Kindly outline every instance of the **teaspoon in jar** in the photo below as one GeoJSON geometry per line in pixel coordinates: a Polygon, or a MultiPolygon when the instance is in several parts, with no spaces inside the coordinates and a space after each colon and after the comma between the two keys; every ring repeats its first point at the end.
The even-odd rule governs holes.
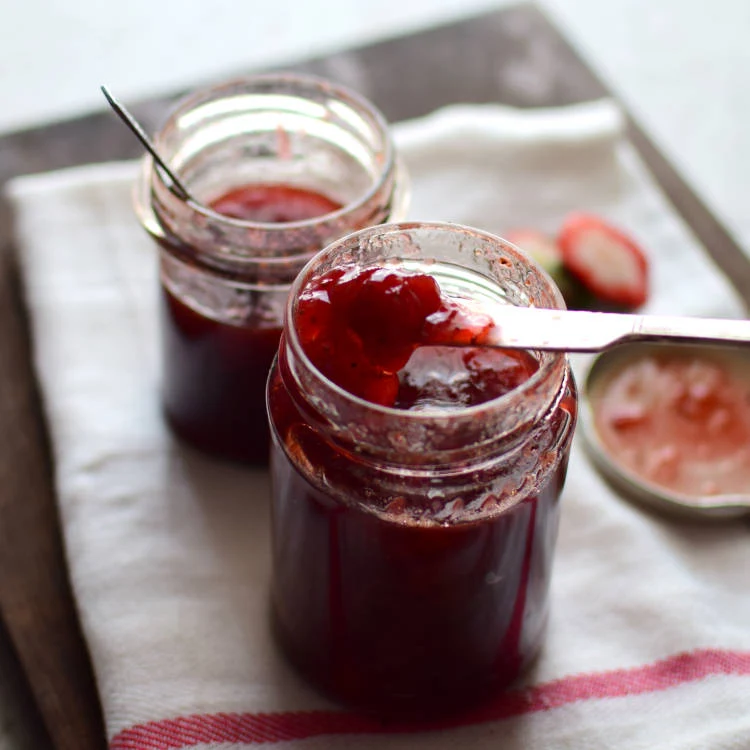
{"type": "Polygon", "coordinates": [[[693,317],[590,312],[498,305],[482,311],[489,313],[495,324],[482,344],[495,347],[531,349],[545,351],[600,352],[617,345],[636,342],[659,342],[668,343],[732,345],[750,344],[750,320],[701,318],[693,317]]]}
{"type": "Polygon", "coordinates": [[[157,151],[154,144],[134,117],[109,91],[105,85],[99,86],[107,101],[113,110],[137,138],[153,158],[159,169],[167,176],[169,190],[182,200],[197,203],[183,184],[177,177],[157,151]]]}

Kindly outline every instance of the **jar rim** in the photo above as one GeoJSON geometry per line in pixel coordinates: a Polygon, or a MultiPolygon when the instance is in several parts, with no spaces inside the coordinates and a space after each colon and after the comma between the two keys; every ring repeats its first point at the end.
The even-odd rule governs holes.
{"type": "MultiPolygon", "coordinates": [[[[326,390],[354,407],[374,415],[401,420],[403,424],[426,425],[448,418],[474,419],[512,404],[518,404],[540,391],[549,392],[549,397],[540,412],[545,413],[562,389],[568,369],[568,356],[559,352],[538,352],[539,367],[525,382],[503,395],[475,405],[462,407],[458,410],[448,410],[437,407],[430,407],[418,410],[408,410],[376,404],[351,393],[326,377],[308,357],[298,337],[295,319],[299,294],[312,277],[318,264],[365,238],[381,234],[414,232],[422,230],[463,234],[501,247],[529,267],[540,277],[556,308],[565,310],[565,303],[559,290],[547,272],[515,245],[494,234],[461,224],[449,222],[417,222],[383,224],[352,233],[333,242],[314,256],[305,266],[292,284],[285,311],[285,336],[294,358],[299,359],[304,369],[312,372],[326,390]]],[[[534,420],[516,425],[521,430],[534,420]]]]}
{"type": "Polygon", "coordinates": [[[329,94],[350,105],[361,115],[371,119],[382,136],[382,157],[379,161],[379,171],[366,191],[354,200],[346,203],[336,210],[308,219],[285,222],[261,222],[235,218],[219,213],[202,203],[182,198],[175,194],[159,169],[155,168],[153,157],[147,154],[143,157],[143,174],[150,175],[151,187],[161,193],[162,199],[178,205],[186,205],[207,220],[240,229],[256,230],[268,233],[302,230],[327,222],[334,222],[366,207],[382,190],[385,180],[394,172],[397,161],[395,147],[389,133],[387,121],[378,108],[366,98],[348,87],[314,75],[284,72],[239,77],[195,91],[176,102],[163,124],[154,136],[154,142],[158,151],[162,153],[164,134],[170,126],[174,126],[179,118],[198,106],[212,100],[221,99],[222,92],[238,91],[247,86],[247,94],[264,92],[252,92],[251,86],[295,85],[300,84],[317,93],[329,94]]]}

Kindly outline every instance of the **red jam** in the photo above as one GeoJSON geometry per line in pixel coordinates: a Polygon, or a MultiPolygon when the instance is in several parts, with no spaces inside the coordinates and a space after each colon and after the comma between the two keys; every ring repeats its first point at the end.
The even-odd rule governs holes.
{"type": "Polygon", "coordinates": [[[336,268],[313,281],[301,294],[297,311],[300,343],[315,366],[335,383],[355,395],[384,406],[409,409],[431,406],[472,406],[503,395],[525,381],[537,368],[536,360],[526,352],[462,347],[456,349],[451,345],[471,343],[480,345],[493,324],[487,315],[473,311],[440,293],[437,282],[432,276],[384,268],[359,271],[351,267],[336,268]]]}
{"type": "Polygon", "coordinates": [[[251,184],[236,188],[224,194],[210,203],[210,207],[216,212],[226,216],[242,220],[264,223],[285,223],[309,220],[339,210],[340,204],[321,194],[299,187],[280,184],[251,184]]]}
{"type": "Polygon", "coordinates": [[[619,462],[648,481],[684,495],[695,496],[750,492],[750,361],[742,354],[704,350],[656,350],[650,349],[622,360],[591,386],[591,401],[596,429],[607,451],[619,462]]]}
{"type": "MultiPolygon", "coordinates": [[[[211,454],[247,463],[262,464],[267,463],[269,439],[265,401],[265,385],[269,369],[276,353],[281,332],[281,321],[261,317],[245,319],[240,326],[210,318],[186,304],[166,288],[162,286],[162,305],[164,361],[164,400],[166,416],[175,432],[190,443],[211,454]]],[[[341,208],[340,204],[318,193],[293,186],[256,184],[236,188],[210,203],[212,209],[227,216],[254,222],[281,223],[313,219],[341,208]]]]}
{"type": "MultiPolygon", "coordinates": [[[[539,651],[547,617],[547,596],[558,511],[575,411],[575,395],[569,390],[533,438],[533,450],[512,455],[508,463],[469,463],[447,481],[427,473],[408,478],[405,471],[378,473],[365,457],[341,449],[310,424],[296,405],[305,399],[285,373],[286,345],[282,344],[280,361],[269,382],[269,407],[275,438],[272,447],[274,586],[274,612],[278,637],[293,662],[316,684],[339,700],[383,714],[423,718],[461,709],[513,681],[539,651]],[[540,460],[548,462],[549,470],[536,474],[540,460]]],[[[489,318],[443,295],[431,276],[384,268],[361,272],[344,267],[329,272],[310,283],[298,297],[297,328],[300,344],[317,368],[344,389],[376,403],[410,411],[438,408],[444,412],[484,403],[519,387],[537,370],[537,362],[529,353],[446,346],[464,341],[479,343],[491,324],[489,318]]]]}

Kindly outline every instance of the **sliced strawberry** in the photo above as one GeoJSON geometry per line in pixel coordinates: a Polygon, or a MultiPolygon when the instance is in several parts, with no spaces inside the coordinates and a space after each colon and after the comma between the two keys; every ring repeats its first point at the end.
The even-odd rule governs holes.
{"type": "Polygon", "coordinates": [[[632,239],[600,218],[589,214],[575,213],[566,219],[559,233],[558,242],[565,268],[580,281],[602,302],[633,309],[643,305],[648,297],[648,262],[643,252],[632,239]]]}
{"type": "Polygon", "coordinates": [[[505,233],[505,238],[516,245],[528,255],[549,274],[560,290],[569,309],[591,309],[595,303],[592,296],[579,280],[572,275],[564,266],[561,250],[555,239],[549,235],[533,229],[518,229],[505,233]]]}

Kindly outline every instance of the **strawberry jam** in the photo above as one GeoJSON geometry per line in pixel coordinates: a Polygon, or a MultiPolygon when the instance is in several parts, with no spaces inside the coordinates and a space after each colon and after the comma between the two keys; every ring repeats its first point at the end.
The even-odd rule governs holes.
{"type": "MultiPolygon", "coordinates": [[[[265,385],[269,369],[277,350],[281,329],[280,315],[270,318],[266,310],[249,308],[248,313],[235,323],[216,320],[189,306],[164,286],[162,293],[162,337],[164,353],[164,405],[168,421],[178,435],[204,451],[237,461],[259,464],[267,463],[269,441],[265,402],[265,385]]],[[[323,195],[293,186],[260,184],[242,186],[224,194],[209,204],[213,210],[231,218],[264,223],[279,223],[305,221],[338,210],[340,205],[323,195]]]]}
{"type": "Polygon", "coordinates": [[[382,268],[361,271],[345,266],[334,269],[310,284],[301,294],[297,310],[300,344],[319,371],[350,393],[384,406],[406,409],[424,408],[428,406],[472,406],[501,396],[523,383],[536,370],[536,360],[526,352],[494,349],[466,348],[467,343],[481,344],[493,321],[481,312],[472,312],[452,299],[441,296],[437,282],[429,275],[382,268]]]}
{"type": "MultiPolygon", "coordinates": [[[[268,382],[268,402],[273,438],[271,457],[274,621],[278,639],[293,663],[319,688],[343,702],[383,715],[399,718],[428,718],[463,709],[513,681],[538,653],[545,628],[551,560],[576,407],[575,394],[563,357],[554,361],[558,378],[549,380],[551,358],[481,347],[492,321],[471,301],[443,293],[435,276],[394,264],[363,267],[335,264],[336,246],[320,254],[295,285],[277,363],[268,382]],[[549,384],[549,401],[536,402],[532,384],[549,384]]],[[[421,225],[397,225],[418,236],[421,225]]],[[[474,231],[437,225],[442,232],[474,231]]],[[[356,243],[356,234],[338,244],[356,243]]]]}
{"type": "Polygon", "coordinates": [[[664,347],[640,344],[622,348],[613,356],[602,376],[591,381],[590,397],[594,426],[604,448],[615,461],[648,482],[684,496],[701,497],[747,493],[750,488],[750,360],[744,350],[692,347],[664,347]]]}
{"type": "Polygon", "coordinates": [[[210,204],[211,208],[218,213],[232,218],[262,223],[283,223],[303,221],[321,216],[339,210],[341,205],[325,196],[309,190],[289,185],[259,184],[255,185],[245,185],[225,193],[210,204]]]}

